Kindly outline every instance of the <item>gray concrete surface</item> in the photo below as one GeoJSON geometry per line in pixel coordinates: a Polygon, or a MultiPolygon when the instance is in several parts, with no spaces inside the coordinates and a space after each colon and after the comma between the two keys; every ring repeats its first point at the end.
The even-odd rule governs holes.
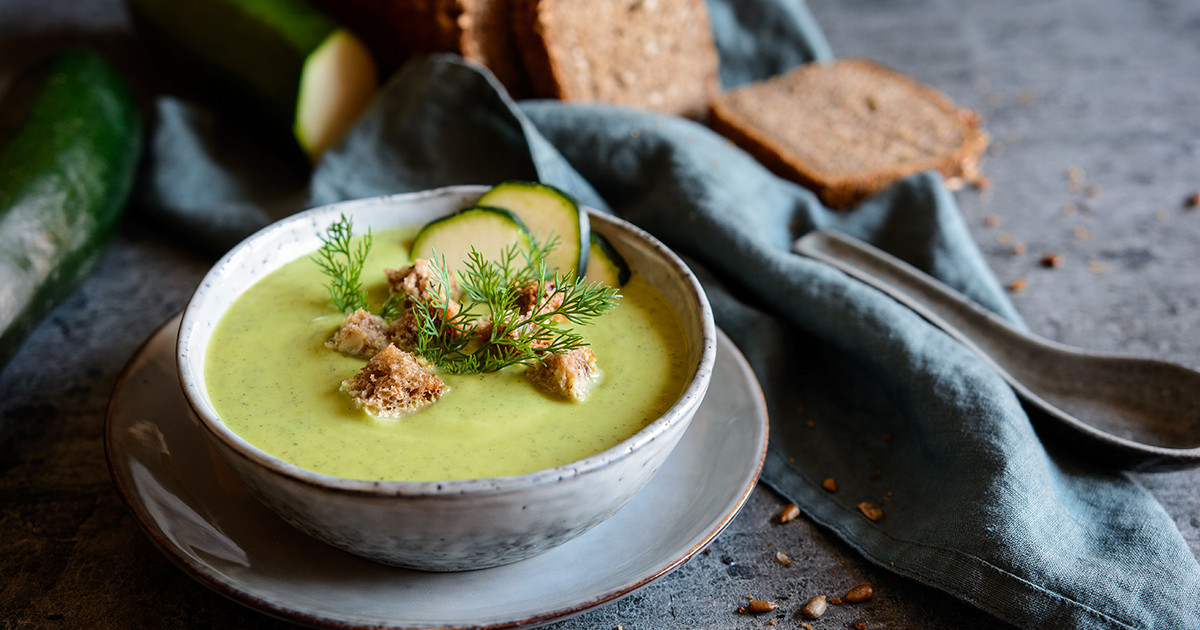
{"type": "MultiPolygon", "coordinates": [[[[962,105],[982,111],[995,142],[984,168],[992,186],[958,193],[961,209],[1001,283],[1025,282],[1012,299],[1035,333],[1087,348],[1148,354],[1200,368],[1200,209],[1186,207],[1185,199],[1200,189],[1200,5],[1186,0],[906,1],[810,0],[810,6],[838,55],[872,57],[942,89],[962,105]],[[1039,262],[1047,252],[1061,256],[1061,266],[1047,268],[1039,262]]],[[[108,396],[124,363],[143,339],[183,305],[209,261],[131,215],[91,279],[48,318],[0,375],[0,598],[0,628],[280,628],[288,625],[222,598],[171,565],[140,531],[110,485],[101,434],[108,396]]],[[[707,551],[667,576],[621,600],[550,627],[558,629],[646,629],[800,627],[799,611],[808,596],[868,581],[877,596],[859,607],[835,607],[813,626],[848,629],[861,620],[870,628],[992,628],[1005,626],[963,603],[868,564],[846,546],[803,518],[781,526],[773,522],[783,501],[761,486],[738,517],[707,551]],[[770,598],[782,604],[776,613],[753,617],[733,612],[749,596],[770,598]],[[796,561],[786,568],[773,558],[780,549],[796,561]]],[[[0,0],[0,82],[19,60],[67,41],[88,41],[109,52],[125,67],[141,71],[144,63],[127,44],[127,21],[117,0],[0,0]]],[[[1194,551],[1200,555],[1200,471],[1138,476],[1165,505],[1194,551]]]]}

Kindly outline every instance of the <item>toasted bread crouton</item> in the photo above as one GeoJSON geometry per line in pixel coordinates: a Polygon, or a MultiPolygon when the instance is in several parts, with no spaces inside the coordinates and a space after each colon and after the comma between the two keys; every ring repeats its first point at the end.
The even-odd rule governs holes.
{"type": "Polygon", "coordinates": [[[560,308],[564,300],[564,295],[556,290],[556,285],[552,282],[539,282],[531,281],[516,289],[518,293],[516,304],[522,316],[527,317],[531,315],[548,313],[560,308]]]}
{"type": "Polygon", "coordinates": [[[979,163],[989,141],[976,112],[959,108],[940,92],[905,75],[868,60],[844,59],[828,63],[809,63],[784,74],[736,88],[714,98],[710,104],[709,126],[737,144],[774,172],[812,189],[831,208],[846,208],[889,187],[894,182],[916,172],[935,169],[948,178],[980,181],[979,163]]]}
{"type": "Polygon", "coordinates": [[[401,350],[390,344],[375,355],[360,372],[353,377],[342,382],[340,389],[350,395],[358,408],[378,417],[401,417],[417,411],[437,401],[450,388],[415,356],[401,350]]]}
{"type": "MultiPolygon", "coordinates": [[[[427,259],[417,259],[410,265],[397,269],[385,269],[384,271],[391,293],[406,294],[409,300],[429,302],[440,289],[432,264],[427,259]]],[[[455,283],[451,281],[450,293],[454,294],[457,290],[455,283]]]]}
{"type": "Polygon", "coordinates": [[[527,369],[526,374],[530,381],[539,389],[549,394],[574,401],[583,401],[600,375],[594,354],[589,347],[582,346],[561,354],[549,354],[542,357],[541,362],[527,369]]]}
{"type": "Polygon", "coordinates": [[[388,324],[380,317],[360,308],[345,318],[340,327],[324,345],[347,356],[364,359],[369,359],[389,344],[388,324]]]}

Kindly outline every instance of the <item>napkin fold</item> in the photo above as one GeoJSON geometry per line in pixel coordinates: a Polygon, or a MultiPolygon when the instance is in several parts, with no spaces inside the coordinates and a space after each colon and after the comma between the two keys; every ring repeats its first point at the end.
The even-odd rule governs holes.
{"type": "MultiPolygon", "coordinates": [[[[779,178],[698,122],[614,106],[511,100],[489,72],[452,56],[433,56],[413,61],[391,79],[362,121],[303,177],[211,115],[178,100],[161,100],[136,203],[142,212],[217,254],[275,218],[320,203],[462,183],[489,184],[508,179],[536,179],[566,189],[588,205],[618,214],[646,229],[685,257],[702,280],[719,324],[747,356],[763,387],[771,417],[771,441],[763,480],[875,564],[953,595],[1022,628],[1200,628],[1200,566],[1166,512],[1131,476],[1074,458],[1070,445],[1041,439],[1011,387],[969,351],[896,301],[824,264],[790,253],[792,241],[811,228],[835,229],[868,241],[921,268],[1019,326],[1020,319],[979,252],[939,175],[916,174],[846,213],[828,210],[806,189],[779,178]],[[868,502],[883,511],[877,521],[866,517],[858,504],[868,502]],[[836,493],[821,487],[827,477],[837,481],[836,493]]],[[[709,0],[726,88],[833,55],[805,5],[793,0],[709,0]]]]}

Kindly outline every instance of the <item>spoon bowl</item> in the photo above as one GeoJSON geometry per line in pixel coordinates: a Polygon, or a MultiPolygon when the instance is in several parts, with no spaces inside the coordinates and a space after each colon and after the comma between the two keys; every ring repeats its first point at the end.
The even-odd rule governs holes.
{"type": "Polygon", "coordinates": [[[1048,422],[1043,424],[1060,437],[1076,443],[1083,454],[1107,465],[1138,471],[1163,471],[1200,466],[1200,372],[1167,362],[1133,356],[1092,352],[1051,341],[1024,331],[905,262],[864,243],[831,231],[815,230],[798,239],[792,248],[795,252],[827,263],[895,298],[978,354],[1030,405],[1041,410],[1048,422]]]}

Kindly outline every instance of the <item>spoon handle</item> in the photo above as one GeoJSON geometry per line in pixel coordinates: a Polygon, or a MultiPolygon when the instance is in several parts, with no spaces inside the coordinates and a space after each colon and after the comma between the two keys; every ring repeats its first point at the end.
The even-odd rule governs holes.
{"type": "Polygon", "coordinates": [[[832,231],[813,230],[793,243],[793,251],[829,264],[889,295],[946,332],[983,358],[1019,391],[1026,394],[1025,388],[1009,371],[1012,367],[1008,360],[1019,349],[1038,342],[1005,320],[905,262],[869,245],[832,231]]]}

